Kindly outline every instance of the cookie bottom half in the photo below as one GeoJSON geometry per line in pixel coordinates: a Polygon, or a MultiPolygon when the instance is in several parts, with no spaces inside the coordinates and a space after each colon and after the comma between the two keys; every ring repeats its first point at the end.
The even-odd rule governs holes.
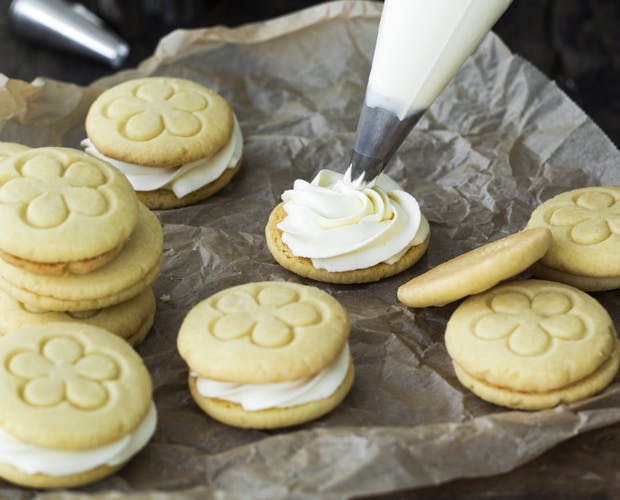
{"type": "Polygon", "coordinates": [[[518,391],[503,387],[493,385],[475,378],[453,361],[455,372],[460,382],[480,398],[491,403],[505,407],[523,410],[538,410],[551,408],[563,403],[571,403],[591,396],[601,391],[612,381],[618,370],[620,359],[620,344],[616,343],[615,348],[607,360],[602,363],[598,368],[589,375],[573,383],[555,390],[543,392],[530,392],[518,391]]]}
{"type": "Polygon", "coordinates": [[[234,168],[228,168],[216,179],[202,187],[180,198],[175,195],[173,191],[163,188],[151,191],[136,191],[138,200],[152,210],[157,210],[178,208],[197,203],[213,195],[225,187],[239,170],[242,160],[240,159],[234,168]]]}
{"type": "Polygon", "coordinates": [[[328,397],[316,401],[285,408],[273,408],[257,411],[245,411],[240,404],[203,396],[197,390],[195,377],[189,376],[189,385],[192,396],[200,408],[211,417],[225,424],[237,427],[259,429],[272,429],[292,426],[316,419],[326,414],[339,405],[349,392],[354,380],[354,368],[351,360],[344,380],[337,389],[335,393],[328,397]]]}
{"type": "Polygon", "coordinates": [[[611,290],[620,288],[620,276],[602,277],[597,277],[577,275],[555,269],[538,262],[532,268],[533,274],[538,277],[545,279],[564,283],[587,292],[595,292],[611,290]]]}
{"type": "Polygon", "coordinates": [[[114,473],[121,468],[124,464],[120,464],[115,466],[102,465],[92,469],[78,473],[59,476],[53,476],[41,473],[29,474],[18,469],[8,464],[0,463],[0,478],[12,483],[25,487],[50,489],[59,488],[69,488],[84,485],[98,481],[114,473]]]}
{"type": "Polygon", "coordinates": [[[265,231],[267,245],[275,260],[284,268],[300,276],[318,281],[339,284],[357,284],[373,282],[396,275],[414,265],[424,255],[429,245],[431,232],[421,244],[411,247],[395,264],[380,263],[367,268],[338,272],[330,272],[323,269],[318,269],[313,266],[311,259],[293,255],[290,249],[282,240],[282,231],[276,227],[287,215],[280,203],[271,212],[265,231]]]}

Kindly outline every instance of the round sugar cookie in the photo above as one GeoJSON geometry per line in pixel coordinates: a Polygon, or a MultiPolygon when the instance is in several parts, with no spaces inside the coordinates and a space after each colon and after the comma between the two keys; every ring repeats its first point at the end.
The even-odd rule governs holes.
{"type": "Polygon", "coordinates": [[[553,243],[548,252],[541,260],[541,264],[549,268],[573,275],[597,278],[620,278],[620,186],[602,186],[582,188],[562,193],[546,201],[534,210],[526,228],[546,227],[553,233],[553,243]]]}
{"type": "MultiPolygon", "coordinates": [[[[268,220],[265,231],[267,245],[274,259],[284,268],[300,276],[320,281],[338,284],[359,284],[377,281],[397,274],[412,266],[423,256],[427,249],[430,241],[430,230],[426,239],[421,244],[411,247],[395,264],[380,263],[367,268],[338,272],[331,272],[324,269],[318,269],[313,266],[311,259],[294,255],[282,239],[282,232],[277,226],[287,216],[282,202],[273,209],[268,220]]],[[[428,225],[426,219],[422,216],[422,223],[428,225]]]]}
{"type": "Polygon", "coordinates": [[[0,259],[0,288],[18,300],[31,307],[51,311],[80,311],[104,308],[130,299],[140,293],[154,281],[158,274],[162,263],[163,231],[157,217],[144,206],[139,203],[139,221],[124,247],[114,260],[86,275],[41,276],[11,265],[0,259]]]}
{"type": "MultiPolygon", "coordinates": [[[[608,371],[603,378],[593,375],[614,356],[617,348],[617,340],[613,323],[606,310],[593,298],[581,291],[564,284],[538,280],[529,280],[504,284],[467,299],[456,309],[448,322],[445,339],[448,352],[459,372],[468,374],[467,384],[471,386],[471,378],[483,385],[501,388],[505,391],[538,396],[551,393],[562,394],[574,384],[593,378],[598,381],[607,379],[608,371]]],[[[509,401],[503,399],[489,401],[502,405],[508,405],[509,401]]],[[[581,386],[602,389],[599,384],[585,383],[581,386]]],[[[476,393],[484,398],[486,393],[476,393]]]]}
{"type": "Polygon", "coordinates": [[[86,117],[86,130],[89,138],[100,152],[111,158],[138,165],[158,167],[174,167],[213,155],[227,143],[233,131],[233,113],[227,101],[214,91],[189,80],[166,77],[150,77],[126,81],[103,92],[92,104],[86,117]]]}
{"type": "MultiPolygon", "coordinates": [[[[26,327],[12,332],[0,338],[0,421],[0,441],[10,441],[17,454],[6,453],[6,444],[0,452],[0,476],[21,484],[48,487],[43,476],[54,476],[55,482],[49,486],[77,485],[72,473],[52,473],[43,469],[55,470],[58,466],[74,468],[79,461],[74,453],[70,464],[45,463],[45,456],[53,457],[54,453],[90,452],[118,442],[131,433],[142,432],[146,420],[150,419],[146,441],[154,429],[150,376],[139,355],[122,339],[104,330],[88,325],[73,323],[50,323],[26,327]],[[24,466],[24,459],[31,455],[32,459],[24,466]]],[[[75,470],[84,482],[114,471],[121,463],[103,463],[92,467],[93,470],[75,470]]],[[[126,441],[117,447],[124,448],[129,445],[126,441]]],[[[120,449],[110,455],[115,458],[120,449]]]]}
{"type": "Polygon", "coordinates": [[[199,406],[212,417],[230,425],[255,428],[273,428],[294,425],[322,416],[337,406],[347,394],[353,382],[354,370],[347,344],[349,325],[347,314],[337,300],[317,288],[288,282],[259,282],[236,286],[219,292],[197,304],[188,314],[182,324],[177,341],[177,349],[190,368],[189,386],[193,396],[199,406]],[[241,401],[201,393],[197,383],[201,379],[243,387],[252,393],[259,392],[261,402],[275,389],[279,403],[250,408],[241,401]],[[311,391],[326,382],[328,388],[323,387],[307,399],[298,399],[308,383],[311,391]]]}
{"type": "Polygon", "coordinates": [[[551,232],[545,228],[537,228],[517,233],[481,246],[439,265],[425,273],[412,279],[398,288],[398,299],[407,306],[415,307],[442,306],[467,296],[485,291],[498,283],[523,271],[543,256],[551,244],[551,232]]]}
{"type": "Polygon", "coordinates": [[[89,272],[112,259],[134,229],[138,219],[138,204],[131,185],[121,173],[109,165],[78,150],[48,147],[29,149],[11,156],[0,162],[0,256],[14,265],[32,266],[30,270],[37,272],[36,266],[40,264],[42,273],[60,274],[75,263],[77,272],[89,272]]]}
{"type": "Polygon", "coordinates": [[[152,326],[156,307],[154,294],[151,288],[147,287],[144,291],[129,300],[106,308],[87,311],[65,312],[46,311],[30,307],[20,302],[2,290],[0,290],[0,336],[25,326],[55,322],[79,322],[104,329],[122,338],[134,346],[138,345],[145,337],[152,326]]]}
{"type": "Polygon", "coordinates": [[[29,149],[29,147],[18,143],[8,142],[0,142],[0,161],[6,158],[29,149]]]}

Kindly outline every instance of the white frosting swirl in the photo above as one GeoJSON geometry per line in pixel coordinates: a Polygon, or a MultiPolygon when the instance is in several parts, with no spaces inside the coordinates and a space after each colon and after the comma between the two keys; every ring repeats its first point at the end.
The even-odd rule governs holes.
{"type": "Polygon", "coordinates": [[[340,355],[330,365],[313,377],[292,381],[263,384],[242,384],[223,382],[200,378],[193,371],[192,376],[196,377],[196,386],[199,393],[205,397],[221,399],[239,404],[247,411],[257,411],[272,408],[284,408],[302,404],[326,398],[334,394],[345,378],[349,368],[350,355],[348,345],[345,345],[340,355]]]}
{"type": "Polygon", "coordinates": [[[321,170],[311,183],[296,179],[293,189],[284,192],[282,198],[287,216],[277,227],[283,232],[282,239],[295,256],[310,258],[315,268],[335,272],[367,268],[382,262],[392,264],[398,261],[410,248],[423,242],[429,233],[428,221],[422,216],[416,199],[401,189],[398,184],[383,174],[368,183],[350,180],[350,170],[344,175],[328,170],[321,170]]]}
{"type": "Polygon", "coordinates": [[[111,158],[100,152],[88,138],[84,139],[81,143],[86,152],[111,164],[123,173],[136,191],[151,191],[163,188],[172,190],[178,199],[197,190],[218,178],[228,168],[234,168],[240,160],[242,154],[243,138],[237,119],[233,115],[234,121],[234,127],[229,142],[213,156],[209,158],[201,159],[173,168],[164,168],[136,165],[111,158]]]}
{"type": "Polygon", "coordinates": [[[112,443],[96,448],[84,450],[57,450],[24,443],[6,432],[0,428],[0,463],[8,464],[22,472],[29,474],[42,473],[51,476],[61,476],[79,473],[90,470],[102,465],[117,466],[127,461],[147,444],[156,428],[157,416],[155,405],[152,404],[145,418],[133,432],[112,443]]]}

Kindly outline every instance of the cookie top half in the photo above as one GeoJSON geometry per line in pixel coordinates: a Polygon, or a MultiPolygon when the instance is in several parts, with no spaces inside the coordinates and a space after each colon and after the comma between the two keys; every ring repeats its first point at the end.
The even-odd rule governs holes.
{"type": "Polygon", "coordinates": [[[525,392],[541,392],[559,389],[587,377],[603,364],[613,352],[617,341],[612,321],[606,310],[594,299],[585,293],[567,285],[541,280],[527,280],[502,285],[466,299],[454,312],[448,323],[445,336],[446,346],[453,361],[473,377],[493,385],[525,392]]]}
{"type": "Polygon", "coordinates": [[[138,354],[122,339],[100,328],[76,323],[49,323],[45,325],[29,326],[0,337],[0,427],[14,437],[26,443],[54,449],[78,450],[98,447],[117,440],[137,427],[145,417],[151,405],[151,383],[149,374],[138,354]]]}
{"type": "Polygon", "coordinates": [[[173,167],[213,155],[227,143],[233,131],[233,119],[232,110],[226,100],[214,91],[189,80],[164,77],[151,77],[126,81],[103,92],[92,104],[86,119],[86,130],[89,138],[100,152],[111,158],[143,166],[173,167]]]}
{"type": "Polygon", "coordinates": [[[336,299],[315,287],[285,282],[258,282],[236,286],[219,292],[201,302],[190,311],[181,327],[177,343],[179,352],[191,369],[201,377],[214,380],[250,384],[256,384],[296,380],[315,375],[329,364],[341,353],[349,335],[349,321],[345,310],[336,299]]]}
{"type": "Polygon", "coordinates": [[[138,203],[132,187],[123,175],[111,166],[80,151],[67,148],[48,147],[29,149],[0,160],[0,250],[17,257],[31,261],[48,263],[74,261],[93,258],[110,251],[123,244],[133,230],[138,220],[138,203]]]}
{"type": "Polygon", "coordinates": [[[541,261],[547,267],[577,275],[599,277],[620,276],[620,186],[601,186],[582,188],[562,193],[541,204],[532,214],[527,227],[547,227],[553,234],[553,244],[541,261]]]}

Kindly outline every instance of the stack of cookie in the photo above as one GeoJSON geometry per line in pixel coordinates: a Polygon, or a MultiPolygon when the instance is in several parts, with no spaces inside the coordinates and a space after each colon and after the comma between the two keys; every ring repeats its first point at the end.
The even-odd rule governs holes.
{"type": "Polygon", "coordinates": [[[134,344],[142,340],[152,325],[155,303],[150,286],[161,268],[163,235],[159,221],[149,210],[138,202],[131,186],[122,174],[108,164],[77,150],[51,147],[10,151],[0,162],[0,288],[4,293],[0,296],[0,335],[26,324],[60,320],[86,322],[109,330],[134,344]]]}

